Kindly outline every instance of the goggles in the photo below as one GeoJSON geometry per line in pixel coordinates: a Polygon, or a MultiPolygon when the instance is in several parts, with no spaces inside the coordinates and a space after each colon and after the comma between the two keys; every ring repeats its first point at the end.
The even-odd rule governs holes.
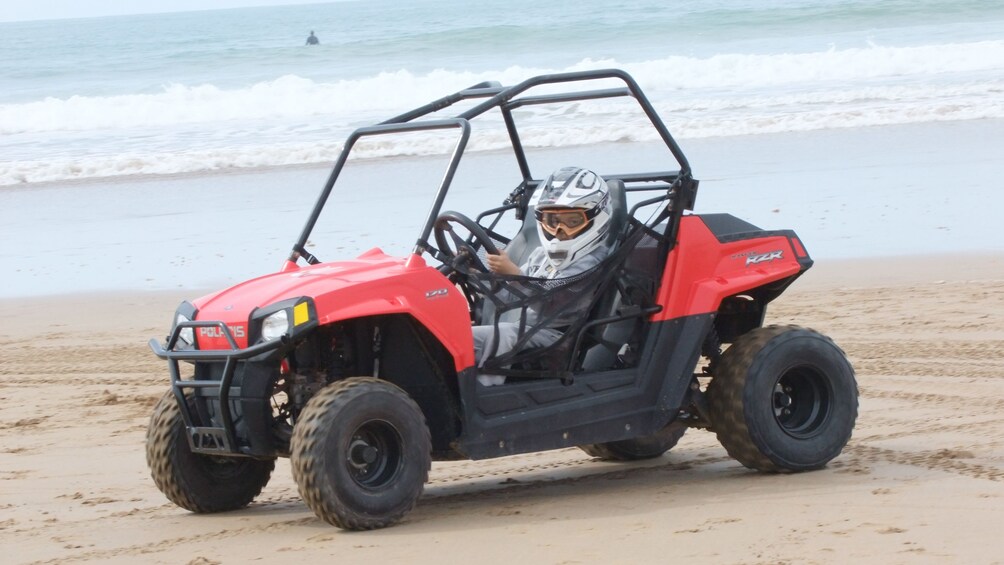
{"type": "Polygon", "coordinates": [[[580,208],[567,208],[564,209],[535,210],[535,216],[544,230],[552,236],[557,234],[559,228],[563,228],[565,232],[568,236],[575,236],[587,226],[589,222],[596,214],[595,210],[588,211],[580,208]]]}

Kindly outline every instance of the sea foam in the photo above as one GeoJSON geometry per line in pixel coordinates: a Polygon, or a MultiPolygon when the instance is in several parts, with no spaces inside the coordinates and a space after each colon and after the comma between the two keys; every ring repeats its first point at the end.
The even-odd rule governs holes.
{"type": "MultiPolygon", "coordinates": [[[[903,47],[871,46],[800,53],[737,53],[698,57],[672,55],[641,62],[587,59],[565,70],[516,66],[492,72],[434,71],[422,74],[404,70],[382,72],[369,77],[325,82],[289,75],[239,88],[224,88],[211,84],[167,84],[155,93],[49,98],[33,102],[0,105],[0,136],[17,136],[29,141],[4,148],[11,161],[0,162],[0,185],[117,175],[177,173],[232,168],[318,163],[333,160],[351,129],[382,120],[446,94],[488,79],[511,85],[535,74],[609,67],[623,67],[637,79],[675,135],[681,138],[766,133],[932,121],[1004,117],[1004,40],[903,47]],[[44,159],[30,152],[41,148],[44,159]]],[[[624,140],[649,140],[655,137],[637,119],[601,103],[575,106],[561,116],[560,128],[545,127],[547,111],[530,112],[524,142],[531,147],[624,140]]],[[[435,153],[450,150],[447,143],[415,139],[360,149],[363,157],[435,153]]],[[[496,149],[507,143],[499,127],[479,135],[471,149],[496,149]]]]}

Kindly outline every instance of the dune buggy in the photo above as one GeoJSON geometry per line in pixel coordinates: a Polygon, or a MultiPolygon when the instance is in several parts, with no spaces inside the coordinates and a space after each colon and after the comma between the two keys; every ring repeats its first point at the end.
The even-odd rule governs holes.
{"type": "Polygon", "coordinates": [[[278,271],[180,305],[167,341],[150,340],[155,355],[168,361],[172,386],[153,411],[147,437],[147,459],[156,485],[177,505],[194,512],[226,511],[247,506],[267,484],[277,457],[288,457],[302,499],[323,520],[345,529],[373,529],[399,522],[419,500],[433,460],[479,459],[571,447],[603,460],[632,460],[659,457],[673,447],[689,427],[712,430],[730,455],[749,468],[772,473],[820,469],[843,450],[857,417],[856,377],[844,353],[825,335],[795,326],[763,326],[767,305],[813,264],[799,237],[791,230],[764,230],[729,214],[692,214],[698,187],[686,157],[636,82],[621,70],[602,70],[537,76],[509,88],[490,81],[475,85],[350,135],[289,257],[278,271]],[[503,247],[517,263],[539,244],[534,223],[534,191],[542,177],[532,172],[516,121],[520,109],[580,103],[622,97],[639,109],[670,157],[660,171],[598,171],[609,184],[612,202],[609,242],[614,251],[596,268],[573,278],[548,281],[489,273],[481,259],[503,247]],[[437,130],[456,133],[456,141],[424,225],[411,253],[397,258],[374,248],[351,260],[323,262],[311,253],[310,237],[354,147],[361,139],[437,130]],[[462,158],[480,117],[491,114],[501,123],[518,170],[493,206],[474,215],[442,209],[462,158]],[[535,330],[524,323],[529,309],[579,313],[555,344],[541,348],[518,348],[476,367],[471,325],[516,321],[525,337],[535,330]],[[485,386],[476,379],[479,371],[507,377],[501,386],[485,386]]]}

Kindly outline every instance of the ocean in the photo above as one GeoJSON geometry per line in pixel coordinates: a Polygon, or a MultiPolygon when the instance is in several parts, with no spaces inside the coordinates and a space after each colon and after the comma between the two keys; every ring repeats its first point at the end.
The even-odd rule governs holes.
{"type": "MultiPolygon", "coordinates": [[[[358,0],[321,4],[63,20],[0,23],[0,186],[132,175],[147,175],[323,163],[333,161],[347,133],[486,79],[511,84],[540,73],[615,67],[632,72],[678,139],[1004,117],[1004,3],[995,0],[579,0],[486,2],[465,0],[358,0]],[[319,36],[320,46],[304,45],[311,29],[319,36]]],[[[611,117],[572,109],[560,133],[541,131],[525,140],[531,146],[645,139],[630,119],[613,128],[592,126],[611,117]]],[[[420,140],[372,149],[375,155],[414,155],[442,150],[420,140]]],[[[477,146],[486,150],[505,142],[501,135],[477,146]]]]}

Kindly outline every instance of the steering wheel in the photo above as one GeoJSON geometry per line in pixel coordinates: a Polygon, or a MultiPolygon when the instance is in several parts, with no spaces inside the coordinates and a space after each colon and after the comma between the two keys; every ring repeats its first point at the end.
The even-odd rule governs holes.
{"type": "Polygon", "coordinates": [[[456,271],[462,273],[464,265],[468,264],[475,269],[487,273],[488,269],[481,260],[473,243],[459,236],[454,230],[452,224],[457,224],[466,229],[476,242],[482,246],[488,253],[498,254],[499,250],[485,230],[473,220],[459,212],[447,211],[439,215],[434,225],[434,235],[437,247],[446,257],[446,262],[456,271]],[[449,246],[452,239],[453,247],[449,246]],[[449,232],[449,241],[446,237],[449,232]]]}

